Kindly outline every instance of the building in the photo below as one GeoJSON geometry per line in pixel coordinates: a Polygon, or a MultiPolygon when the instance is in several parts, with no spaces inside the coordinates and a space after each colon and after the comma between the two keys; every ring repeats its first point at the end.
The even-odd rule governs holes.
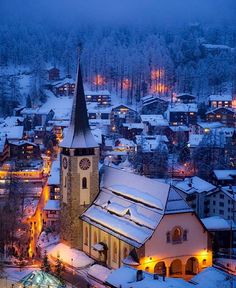
{"type": "Polygon", "coordinates": [[[236,183],[236,170],[232,169],[233,170],[226,169],[228,170],[224,169],[226,170],[213,170],[213,175],[212,182],[216,185],[220,185],[224,186],[229,185],[235,185],[236,183]]]}
{"type": "Polygon", "coordinates": [[[43,209],[44,215],[44,227],[46,228],[50,228],[54,230],[58,230],[59,226],[59,219],[60,205],[60,201],[58,200],[48,200],[43,209]]]}
{"type": "Polygon", "coordinates": [[[10,157],[18,160],[24,160],[41,159],[41,152],[39,147],[40,146],[36,144],[28,141],[22,140],[18,141],[11,141],[9,142],[10,148],[10,157]]]}
{"type": "Polygon", "coordinates": [[[166,116],[168,121],[169,121],[170,125],[175,125],[173,126],[182,125],[195,125],[197,122],[197,113],[198,111],[197,104],[193,103],[188,104],[182,103],[171,103],[168,108],[166,112],[166,116]]]}
{"type": "Polygon", "coordinates": [[[99,105],[106,106],[111,105],[111,96],[109,91],[107,90],[101,90],[99,91],[85,91],[86,102],[89,103],[94,103],[94,102],[98,104],[99,105]]]}
{"type": "Polygon", "coordinates": [[[73,95],[75,90],[75,81],[71,78],[66,78],[57,82],[52,85],[52,91],[53,91],[55,95],[60,96],[66,96],[73,95]]]}
{"type": "Polygon", "coordinates": [[[149,95],[142,97],[141,101],[142,103],[142,114],[163,114],[166,110],[168,106],[168,101],[153,95],[149,95]]]}
{"type": "Polygon", "coordinates": [[[208,232],[193,211],[174,188],[167,184],[122,170],[103,165],[100,171],[101,184],[99,184],[99,174],[98,170],[99,150],[89,128],[80,66],[78,66],[76,90],[74,98],[70,127],[64,139],[60,144],[61,148],[61,241],[67,243],[72,247],[82,250],[93,258],[114,269],[120,267],[124,263],[137,266],[136,268],[158,274],[166,266],[167,275],[177,277],[185,277],[185,275],[195,275],[204,268],[212,264],[212,256],[208,232]]]}
{"type": "Polygon", "coordinates": [[[60,70],[58,68],[54,67],[52,68],[51,68],[47,71],[48,73],[48,80],[51,81],[55,81],[60,79],[60,70]]]}
{"type": "Polygon", "coordinates": [[[176,101],[180,103],[184,103],[186,104],[190,103],[194,103],[196,98],[196,97],[190,94],[186,93],[180,93],[182,94],[178,94],[176,97],[176,101]]]}
{"type": "Polygon", "coordinates": [[[49,177],[48,178],[48,186],[50,190],[50,199],[55,200],[61,199],[60,198],[60,161],[58,160],[54,160],[52,164],[49,177]]]}
{"type": "Polygon", "coordinates": [[[83,246],[83,239],[82,235],[83,227],[82,221],[79,218],[84,211],[92,202],[98,194],[99,181],[98,164],[100,152],[98,146],[93,137],[89,127],[86,104],[83,85],[80,65],[78,65],[77,78],[70,125],[63,141],[60,143],[61,151],[60,159],[61,163],[61,178],[61,240],[69,244],[70,246],[78,248],[82,250],[83,246]],[[67,224],[71,222],[71,226],[67,224]]]}
{"type": "Polygon", "coordinates": [[[6,137],[1,137],[0,140],[0,164],[4,163],[4,161],[6,161],[10,156],[10,149],[8,141],[6,137]]]}
{"type": "Polygon", "coordinates": [[[208,104],[211,109],[220,108],[224,107],[227,108],[232,108],[232,97],[231,95],[227,95],[223,94],[224,95],[210,95],[208,98],[208,104]]]}
{"type": "Polygon", "coordinates": [[[223,107],[219,107],[207,112],[206,111],[205,117],[206,115],[206,121],[212,122],[216,122],[217,121],[222,123],[228,126],[235,127],[236,115],[234,110],[230,108],[223,107]]]}

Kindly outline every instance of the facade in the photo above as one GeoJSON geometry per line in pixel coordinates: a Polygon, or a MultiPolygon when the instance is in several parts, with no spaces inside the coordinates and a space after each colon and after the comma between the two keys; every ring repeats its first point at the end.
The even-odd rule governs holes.
{"type": "Polygon", "coordinates": [[[48,80],[51,81],[55,81],[60,79],[60,70],[58,68],[54,67],[48,70],[48,80]]]}
{"type": "Polygon", "coordinates": [[[20,141],[12,141],[9,143],[10,147],[10,154],[11,158],[14,158],[18,160],[24,160],[41,159],[41,152],[39,146],[36,144],[28,141],[22,140],[20,141]]]}
{"type": "Polygon", "coordinates": [[[188,104],[182,103],[176,103],[174,104],[170,104],[166,112],[166,115],[170,125],[178,126],[176,125],[195,125],[197,122],[197,115],[198,109],[196,104],[192,103],[188,104]]]}
{"type": "Polygon", "coordinates": [[[223,108],[221,107],[228,108],[232,108],[232,96],[230,95],[210,95],[208,98],[209,107],[212,109],[219,108],[223,108]]]}
{"type": "Polygon", "coordinates": [[[44,212],[44,227],[46,228],[50,228],[54,230],[58,230],[59,226],[59,219],[60,205],[60,201],[58,200],[48,200],[43,210],[44,212]]]}
{"type": "Polygon", "coordinates": [[[236,117],[235,113],[232,109],[223,107],[219,107],[221,108],[216,108],[206,113],[206,120],[210,122],[215,122],[217,121],[222,123],[228,126],[233,127],[235,126],[236,117]]]}
{"type": "Polygon", "coordinates": [[[61,149],[61,169],[60,173],[61,189],[61,240],[73,247],[82,249],[82,222],[79,217],[82,213],[92,202],[98,194],[98,184],[99,178],[98,171],[99,149],[91,133],[88,122],[87,111],[83,86],[80,66],[78,65],[77,79],[70,126],[66,135],[60,145],[61,149]]]}
{"type": "Polygon", "coordinates": [[[111,97],[110,92],[106,90],[101,90],[103,91],[85,91],[86,102],[89,103],[96,103],[100,106],[107,106],[111,105],[111,97]]]}
{"type": "Polygon", "coordinates": [[[183,94],[178,94],[176,97],[177,102],[188,104],[186,103],[194,103],[196,98],[196,97],[190,94],[186,93],[181,93],[183,94]]]}
{"type": "Polygon", "coordinates": [[[7,160],[10,156],[10,149],[8,141],[6,137],[2,137],[1,139],[0,137],[0,164],[7,160]]]}
{"type": "Polygon", "coordinates": [[[142,97],[141,102],[142,100],[142,113],[145,114],[163,114],[166,110],[168,106],[168,101],[165,100],[153,95],[149,95],[142,97]]]}
{"type": "Polygon", "coordinates": [[[52,91],[53,91],[55,95],[60,96],[69,96],[74,94],[75,90],[75,83],[73,79],[71,78],[65,78],[65,79],[55,83],[56,84],[52,85],[52,91]]]}

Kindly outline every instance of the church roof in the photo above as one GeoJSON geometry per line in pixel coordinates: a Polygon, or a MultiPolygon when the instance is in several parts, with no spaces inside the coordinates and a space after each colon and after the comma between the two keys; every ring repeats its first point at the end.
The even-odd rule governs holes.
{"type": "Polygon", "coordinates": [[[88,148],[97,147],[98,145],[95,140],[90,130],[88,119],[87,110],[84,91],[80,63],[78,63],[77,76],[75,92],[74,96],[70,126],[63,140],[60,145],[61,147],[68,148],[88,148]]]}
{"type": "Polygon", "coordinates": [[[152,235],[165,214],[176,213],[192,212],[192,211],[182,197],[167,184],[129,172],[106,166],[104,172],[101,191],[91,206],[82,214],[81,218],[85,221],[137,248],[143,245],[152,235]]]}

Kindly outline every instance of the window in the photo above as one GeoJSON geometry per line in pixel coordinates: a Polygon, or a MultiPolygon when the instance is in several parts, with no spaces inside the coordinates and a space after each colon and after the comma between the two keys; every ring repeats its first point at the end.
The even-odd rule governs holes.
{"type": "Polygon", "coordinates": [[[184,230],[183,235],[183,241],[187,241],[188,240],[187,237],[187,230],[184,230]]]}
{"type": "Polygon", "coordinates": [[[84,177],[82,179],[82,189],[87,189],[87,179],[88,178],[84,177]]]}
{"type": "Polygon", "coordinates": [[[216,205],[216,201],[214,199],[213,204],[214,205],[216,205]]]}
{"type": "Polygon", "coordinates": [[[93,238],[93,244],[97,244],[98,243],[97,238],[97,233],[98,232],[94,231],[93,238]]]}
{"type": "Polygon", "coordinates": [[[181,228],[177,227],[178,228],[174,228],[172,235],[172,242],[175,243],[181,243],[182,239],[182,233],[181,228]]]}
{"type": "Polygon", "coordinates": [[[88,228],[86,225],[85,229],[85,233],[84,244],[88,246],[88,228]]]}
{"type": "Polygon", "coordinates": [[[114,240],[113,244],[112,257],[112,261],[116,263],[117,263],[117,244],[114,240]]]}
{"type": "Polygon", "coordinates": [[[224,215],[224,210],[219,210],[219,214],[222,215],[224,215]]]}
{"type": "Polygon", "coordinates": [[[224,194],[220,194],[220,199],[224,199],[224,194]]]}
{"type": "Polygon", "coordinates": [[[224,207],[224,202],[219,202],[219,206],[222,207],[224,207]]]}
{"type": "Polygon", "coordinates": [[[167,232],[166,235],[166,242],[169,243],[170,243],[170,232],[167,232]]]}

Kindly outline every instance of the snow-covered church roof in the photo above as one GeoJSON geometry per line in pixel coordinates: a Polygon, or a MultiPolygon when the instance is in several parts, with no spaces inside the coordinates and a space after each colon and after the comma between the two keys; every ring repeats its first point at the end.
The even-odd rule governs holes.
{"type": "Polygon", "coordinates": [[[91,206],[82,214],[81,219],[89,223],[135,247],[140,247],[150,238],[160,222],[164,214],[190,212],[192,212],[192,210],[178,193],[168,184],[162,183],[158,181],[111,167],[105,166],[100,193],[91,206]]]}

